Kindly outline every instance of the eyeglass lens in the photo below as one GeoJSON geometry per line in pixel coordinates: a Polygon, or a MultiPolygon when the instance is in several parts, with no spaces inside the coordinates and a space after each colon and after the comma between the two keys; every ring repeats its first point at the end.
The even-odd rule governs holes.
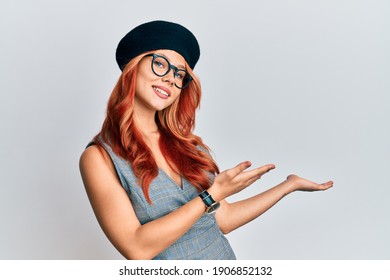
{"type": "Polygon", "coordinates": [[[179,69],[176,67],[170,64],[168,60],[161,56],[155,55],[153,56],[152,65],[152,69],[155,74],[159,76],[163,76],[167,75],[170,71],[172,68],[174,71],[175,85],[180,88],[183,88],[187,86],[191,80],[191,78],[187,71],[183,69],[179,69]]]}

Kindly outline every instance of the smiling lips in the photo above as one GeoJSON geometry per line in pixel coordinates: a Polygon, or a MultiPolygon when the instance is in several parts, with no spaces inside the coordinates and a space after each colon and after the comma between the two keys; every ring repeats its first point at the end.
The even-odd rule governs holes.
{"type": "Polygon", "coordinates": [[[171,94],[169,90],[165,88],[153,86],[153,89],[158,96],[163,99],[167,99],[169,98],[171,94]]]}

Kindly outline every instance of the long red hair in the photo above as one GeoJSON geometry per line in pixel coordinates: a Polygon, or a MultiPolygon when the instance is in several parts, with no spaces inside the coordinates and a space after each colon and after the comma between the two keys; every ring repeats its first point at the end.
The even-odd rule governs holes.
{"type": "MultiPolygon", "coordinates": [[[[160,133],[159,145],[162,153],[171,168],[185,178],[200,191],[210,187],[209,173],[218,174],[219,170],[215,162],[209,154],[209,149],[203,142],[201,138],[193,134],[195,123],[195,111],[199,108],[201,96],[201,88],[199,80],[187,64],[186,69],[194,79],[187,88],[183,89],[178,98],[168,107],[156,113],[155,117],[160,133]]],[[[103,148],[100,138],[111,147],[116,154],[129,162],[148,202],[151,203],[148,191],[150,183],[158,174],[158,167],[150,150],[143,139],[133,120],[135,87],[137,75],[138,64],[145,54],[142,54],[131,60],[126,66],[113,90],[108,102],[106,116],[100,133],[94,138],[94,142],[98,144],[103,148]]]]}

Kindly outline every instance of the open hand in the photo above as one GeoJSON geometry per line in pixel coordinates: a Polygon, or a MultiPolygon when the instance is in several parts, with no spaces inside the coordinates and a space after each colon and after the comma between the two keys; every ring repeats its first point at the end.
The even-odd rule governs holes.
{"type": "Polygon", "coordinates": [[[236,167],[226,170],[215,177],[213,185],[210,187],[209,191],[212,195],[215,200],[218,201],[223,199],[231,195],[239,192],[261,178],[261,176],[275,168],[275,165],[271,164],[265,165],[261,167],[248,171],[243,171],[252,166],[250,162],[246,161],[239,164],[236,167]]]}
{"type": "Polygon", "coordinates": [[[321,184],[316,183],[300,177],[296,175],[292,174],[288,176],[286,181],[289,182],[292,188],[292,191],[323,191],[333,187],[333,181],[329,181],[321,184]]]}

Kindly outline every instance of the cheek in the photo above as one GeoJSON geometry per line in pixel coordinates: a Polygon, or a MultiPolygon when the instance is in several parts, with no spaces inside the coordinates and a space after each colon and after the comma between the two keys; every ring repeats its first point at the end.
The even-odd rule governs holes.
{"type": "Polygon", "coordinates": [[[178,100],[180,97],[180,92],[174,92],[176,93],[172,93],[171,97],[167,100],[169,100],[168,102],[170,103],[165,103],[167,107],[171,106],[174,102],[178,101],[178,100]]]}
{"type": "Polygon", "coordinates": [[[176,100],[180,97],[181,91],[181,90],[176,90],[172,93],[171,98],[174,102],[176,100]]]}
{"type": "Polygon", "coordinates": [[[139,79],[137,79],[135,85],[135,96],[140,97],[145,90],[144,91],[145,86],[143,86],[142,81],[139,79]]]}
{"type": "Polygon", "coordinates": [[[140,71],[137,73],[137,77],[135,85],[135,89],[136,91],[143,90],[150,85],[151,82],[153,81],[152,78],[155,78],[149,74],[151,73],[147,73],[144,71],[140,71]]]}
{"type": "Polygon", "coordinates": [[[138,68],[137,79],[138,80],[142,80],[143,83],[150,81],[155,80],[156,76],[157,75],[154,75],[150,67],[150,65],[143,61],[144,62],[141,62],[138,68]]]}

